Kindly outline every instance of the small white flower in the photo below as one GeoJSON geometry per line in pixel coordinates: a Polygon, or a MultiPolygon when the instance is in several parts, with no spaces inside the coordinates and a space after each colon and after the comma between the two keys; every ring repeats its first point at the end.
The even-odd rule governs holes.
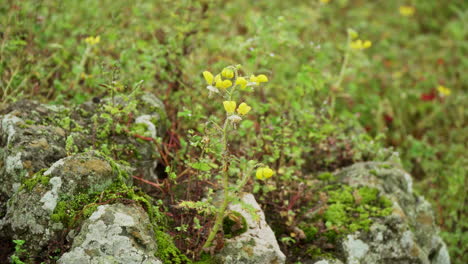
{"type": "Polygon", "coordinates": [[[229,120],[233,123],[237,123],[241,121],[242,119],[240,116],[236,115],[231,115],[228,117],[228,121],[229,120]]]}
{"type": "Polygon", "coordinates": [[[211,85],[210,85],[206,87],[209,91],[209,97],[211,97],[213,93],[219,93],[219,90],[215,87],[211,85]]]}

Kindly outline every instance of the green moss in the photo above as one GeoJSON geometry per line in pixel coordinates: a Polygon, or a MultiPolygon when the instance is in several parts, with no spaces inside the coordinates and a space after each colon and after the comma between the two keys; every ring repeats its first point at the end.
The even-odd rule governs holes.
{"type": "Polygon", "coordinates": [[[245,218],[238,212],[234,211],[230,211],[227,216],[224,217],[223,222],[223,228],[224,234],[226,238],[230,238],[235,237],[247,231],[248,226],[245,218]]]}
{"type": "MultiPolygon", "coordinates": [[[[315,241],[325,241],[329,244],[336,244],[343,236],[356,231],[368,231],[376,218],[389,215],[392,211],[392,204],[390,200],[380,195],[377,189],[369,187],[352,187],[345,185],[328,185],[320,190],[328,196],[327,207],[323,214],[316,214],[312,221],[303,222],[299,224],[299,228],[303,231],[306,237],[304,241],[309,244],[314,243],[314,245],[307,249],[306,255],[312,258],[323,258],[325,255],[330,257],[337,252],[328,248],[322,248],[318,247],[315,241]]],[[[302,256],[305,252],[298,252],[302,256]]]]}
{"type": "Polygon", "coordinates": [[[317,178],[323,181],[334,181],[336,180],[335,176],[331,173],[329,172],[325,172],[320,174],[319,174],[317,178]]]}
{"type": "Polygon", "coordinates": [[[361,198],[361,199],[360,203],[367,204],[371,203],[376,201],[378,196],[379,191],[376,189],[365,186],[358,189],[358,193],[361,198]]]}
{"type": "Polygon", "coordinates": [[[50,180],[50,177],[46,176],[43,175],[43,174],[46,170],[47,169],[43,169],[38,172],[34,174],[31,178],[24,181],[20,189],[25,189],[28,191],[32,191],[35,186],[40,183],[40,184],[44,185],[44,186],[48,184],[50,180]]]}
{"type": "Polygon", "coordinates": [[[193,263],[184,255],[180,251],[174,244],[171,236],[160,230],[155,230],[155,237],[158,247],[158,249],[154,256],[158,257],[164,264],[178,264],[193,263]]]}
{"type": "Polygon", "coordinates": [[[328,195],[329,195],[329,201],[333,203],[337,203],[350,204],[354,203],[354,198],[352,193],[354,189],[349,186],[344,186],[338,190],[334,191],[330,191],[328,195]]]}
{"type": "Polygon", "coordinates": [[[325,218],[326,223],[331,223],[340,226],[348,222],[349,220],[347,212],[344,204],[339,203],[330,204],[324,215],[324,220],[325,218]]]}

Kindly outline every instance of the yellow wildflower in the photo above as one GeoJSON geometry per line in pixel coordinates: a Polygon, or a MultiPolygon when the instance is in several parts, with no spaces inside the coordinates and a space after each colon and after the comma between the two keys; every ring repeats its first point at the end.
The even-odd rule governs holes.
{"type": "Polygon", "coordinates": [[[261,74],[257,76],[253,75],[250,76],[250,82],[255,84],[257,85],[263,82],[268,82],[268,79],[266,75],[262,74],[261,74]]]}
{"type": "Polygon", "coordinates": [[[448,88],[442,85],[439,85],[437,88],[437,89],[442,96],[449,96],[451,94],[451,90],[448,88]]]}
{"type": "Polygon", "coordinates": [[[217,74],[214,78],[215,86],[218,88],[223,88],[223,81],[220,75],[221,74],[217,74]]]}
{"type": "Polygon", "coordinates": [[[365,49],[370,48],[372,46],[372,42],[368,40],[366,40],[365,42],[364,40],[363,47],[365,49]]]}
{"type": "Polygon", "coordinates": [[[257,77],[255,75],[251,75],[249,81],[250,79],[250,82],[255,83],[259,82],[257,81],[257,77]]]}
{"type": "Polygon", "coordinates": [[[261,74],[257,76],[257,82],[261,83],[264,82],[268,82],[268,79],[266,75],[262,74],[261,74]]]}
{"type": "Polygon", "coordinates": [[[404,16],[413,16],[415,12],[415,8],[411,6],[400,6],[399,9],[400,14],[404,16]]]}
{"type": "Polygon", "coordinates": [[[249,106],[244,102],[240,104],[237,110],[237,112],[241,115],[246,115],[251,109],[251,107],[249,106]]]}
{"type": "Polygon", "coordinates": [[[90,36],[86,38],[85,41],[88,44],[92,46],[98,44],[100,41],[100,36],[97,36],[95,37],[90,36]]]}
{"type": "Polygon", "coordinates": [[[264,180],[269,178],[273,176],[274,175],[274,171],[271,168],[267,167],[260,167],[262,168],[258,168],[256,172],[256,178],[260,180],[264,180]]]}
{"type": "Polygon", "coordinates": [[[353,41],[350,43],[350,47],[355,50],[363,50],[368,48],[372,46],[372,42],[368,40],[364,41],[363,41],[360,39],[353,41]]]}
{"type": "Polygon", "coordinates": [[[224,89],[226,89],[232,86],[232,81],[228,80],[224,80],[222,83],[222,84],[221,88],[224,89]]]}
{"type": "Polygon", "coordinates": [[[247,85],[247,80],[243,77],[239,77],[236,79],[236,83],[235,84],[240,86],[241,89],[244,89],[247,85]]]}
{"type": "Polygon", "coordinates": [[[223,104],[225,109],[227,113],[231,114],[234,113],[234,112],[236,108],[236,102],[234,101],[224,101],[223,104]]]}
{"type": "Polygon", "coordinates": [[[225,78],[226,78],[230,79],[234,77],[234,71],[232,69],[228,68],[224,68],[221,73],[221,75],[225,78]]]}
{"type": "Polygon", "coordinates": [[[212,85],[213,83],[214,77],[212,73],[208,71],[204,71],[203,74],[204,77],[208,85],[212,85]]]}
{"type": "Polygon", "coordinates": [[[330,2],[330,0],[320,0],[321,3],[326,4],[330,2]]]}

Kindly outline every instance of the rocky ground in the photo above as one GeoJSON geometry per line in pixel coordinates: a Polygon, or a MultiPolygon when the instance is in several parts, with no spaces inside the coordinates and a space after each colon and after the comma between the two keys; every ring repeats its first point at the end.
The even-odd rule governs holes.
{"type": "MultiPolygon", "coordinates": [[[[150,93],[139,96],[139,104],[125,98],[110,99],[106,102],[91,102],[72,108],[41,104],[31,101],[21,101],[0,110],[0,239],[1,263],[14,262],[16,258],[28,263],[145,263],[191,263],[189,259],[178,252],[168,235],[163,232],[164,221],[149,193],[150,188],[140,180],[136,181],[133,175],[151,182],[157,181],[159,154],[149,138],[155,138],[163,132],[166,126],[164,108],[159,100],[150,93]],[[12,240],[25,242],[19,250],[13,247],[12,240]]],[[[365,231],[356,223],[354,230],[336,242],[340,257],[336,259],[302,259],[302,263],[330,264],[335,263],[394,263],[449,264],[450,260],[446,247],[439,235],[430,204],[420,195],[413,192],[411,176],[394,163],[364,162],[340,169],[333,174],[345,190],[353,190],[351,200],[376,213],[368,212],[368,219],[360,219],[370,227],[365,231]],[[365,205],[377,202],[381,203],[381,209],[365,205]]],[[[265,215],[276,212],[263,212],[253,194],[244,193],[241,200],[255,209],[255,218],[240,205],[231,205],[228,210],[238,212],[245,220],[245,231],[227,239],[223,247],[203,263],[290,263],[279,247],[274,231],[268,224],[265,215]]],[[[349,221],[344,213],[347,200],[336,200],[324,215],[330,221],[349,221]]]]}

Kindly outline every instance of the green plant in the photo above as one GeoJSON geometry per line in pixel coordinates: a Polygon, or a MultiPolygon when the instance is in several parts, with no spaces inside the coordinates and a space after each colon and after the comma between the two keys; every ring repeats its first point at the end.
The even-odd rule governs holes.
{"type": "Polygon", "coordinates": [[[27,257],[26,250],[21,247],[25,244],[25,241],[23,240],[13,240],[13,241],[15,245],[15,251],[13,255],[11,256],[11,260],[13,264],[27,264],[21,260],[27,257]]]}
{"type": "MultiPolygon", "coordinates": [[[[225,212],[230,202],[235,198],[235,194],[241,191],[248,181],[254,168],[258,167],[256,175],[258,179],[264,180],[272,176],[274,172],[270,168],[256,164],[254,160],[247,161],[246,171],[235,171],[240,175],[238,184],[231,187],[230,180],[231,166],[239,163],[239,159],[233,156],[229,150],[229,136],[230,132],[235,131],[236,126],[242,121],[242,117],[246,116],[252,108],[244,102],[237,106],[235,98],[239,92],[247,92],[252,90],[268,80],[266,76],[262,74],[257,76],[253,75],[249,77],[240,75],[241,65],[224,67],[223,71],[215,76],[208,71],[202,72],[206,81],[210,96],[214,94],[218,94],[224,99],[223,104],[226,114],[222,125],[218,125],[215,120],[210,119],[209,124],[213,125],[215,129],[215,133],[209,136],[214,136],[210,140],[217,142],[219,140],[221,147],[215,150],[213,154],[221,159],[221,171],[222,201],[216,213],[216,218],[213,226],[208,236],[203,248],[209,248],[223,223],[225,216],[225,212]]],[[[205,163],[197,163],[191,166],[199,170],[209,169],[209,165],[205,163]]]]}

